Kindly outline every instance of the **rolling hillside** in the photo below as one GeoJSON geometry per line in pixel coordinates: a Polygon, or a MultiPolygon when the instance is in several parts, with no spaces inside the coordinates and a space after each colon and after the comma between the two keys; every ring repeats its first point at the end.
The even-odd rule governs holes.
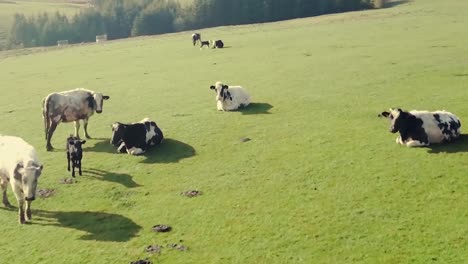
{"type": "MultiPolygon", "coordinates": [[[[450,145],[411,149],[395,144],[396,135],[388,132],[389,122],[376,116],[390,107],[426,110],[446,109],[460,116],[465,132],[468,116],[466,84],[468,80],[466,1],[417,0],[412,2],[396,1],[389,8],[262,24],[204,29],[200,31],[206,39],[223,39],[227,49],[201,49],[192,46],[189,32],[66,47],[0,52],[0,134],[20,136],[36,147],[45,167],[37,189],[54,189],[53,196],[33,201],[33,222],[22,226],[17,223],[17,210],[0,207],[1,244],[0,263],[125,263],[147,258],[157,263],[464,263],[468,257],[468,158],[468,135],[450,145]],[[73,123],[60,124],[52,140],[56,151],[46,153],[41,108],[42,99],[50,92],[76,88],[84,87],[110,95],[101,114],[96,114],[90,119],[89,132],[94,138],[84,144],[83,175],[73,184],[62,184],[60,180],[71,177],[66,170],[65,139],[73,130],[73,123]],[[112,122],[135,122],[145,117],[154,119],[167,138],[161,145],[142,156],[119,155],[109,143],[112,122]],[[251,93],[254,104],[238,112],[216,112],[215,93],[208,88],[216,81],[243,86],[251,93]],[[154,233],[151,228],[157,224],[168,224],[174,229],[167,233],[154,233]],[[203,195],[191,199],[180,193],[192,189],[202,190],[203,195]],[[144,252],[149,245],[163,246],[159,255],[144,252]],[[170,244],[185,245],[189,250],[183,251],[171,248],[170,244]]],[[[17,205],[10,187],[7,197],[17,205]]]]}

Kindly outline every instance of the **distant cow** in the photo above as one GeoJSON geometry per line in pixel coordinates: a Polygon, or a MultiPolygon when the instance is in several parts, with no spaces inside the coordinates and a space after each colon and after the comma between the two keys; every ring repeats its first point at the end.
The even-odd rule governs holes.
{"type": "Polygon", "coordinates": [[[36,152],[33,146],[32,146],[19,137],[7,136],[0,136],[0,184],[3,195],[2,203],[7,207],[11,207],[7,197],[7,186],[9,181],[18,202],[19,212],[19,223],[23,224],[32,219],[31,212],[31,204],[35,199],[36,190],[38,178],[41,174],[43,167],[37,156],[36,152]]]}
{"type": "Polygon", "coordinates": [[[210,46],[210,42],[208,41],[201,41],[200,44],[201,42],[200,49],[204,46],[207,46],[209,48],[210,46]]]}
{"type": "Polygon", "coordinates": [[[78,134],[80,126],[79,120],[83,120],[84,134],[86,138],[90,138],[87,130],[88,120],[95,112],[100,113],[102,112],[103,100],[107,100],[111,97],[96,92],[80,88],[62,92],[53,92],[43,99],[43,115],[45,127],[45,135],[47,143],[46,147],[48,151],[52,150],[51,139],[54,132],[57,126],[60,122],[70,122],[74,121],[75,125],[75,132],[74,136],[79,138],[79,134],[78,134]]]}
{"type": "Polygon", "coordinates": [[[407,112],[397,108],[395,109],[391,108],[389,112],[383,112],[378,116],[389,118],[391,121],[390,132],[393,133],[399,132],[400,136],[397,137],[396,142],[398,144],[406,145],[408,147],[428,146],[433,143],[441,143],[450,142],[460,137],[460,133],[461,123],[458,117],[451,113],[446,111],[438,111],[432,112],[415,110],[407,112]]]}
{"type": "Polygon", "coordinates": [[[224,44],[222,40],[215,40],[217,41],[212,41],[212,46],[213,50],[215,48],[223,48],[224,46],[224,44]]]}
{"type": "Polygon", "coordinates": [[[81,167],[83,154],[82,145],[86,143],[86,140],[81,140],[78,138],[71,136],[67,138],[66,146],[67,160],[67,170],[70,171],[70,162],[72,165],[72,177],[75,177],[75,168],[78,168],[80,177],[82,174],[82,165],[81,167]]]}
{"type": "Polygon", "coordinates": [[[250,105],[250,96],[244,88],[240,86],[229,86],[224,84],[220,82],[216,82],[214,86],[210,86],[210,89],[215,90],[216,94],[217,108],[219,110],[226,111],[230,111],[238,109],[240,107],[244,107],[250,105]]]}
{"type": "Polygon", "coordinates": [[[112,135],[110,143],[118,147],[118,152],[126,152],[132,155],[136,155],[143,154],[149,147],[154,146],[161,143],[163,139],[163,134],[155,122],[147,118],[137,123],[125,124],[117,122],[112,125],[112,135]]]}
{"type": "Polygon", "coordinates": [[[201,34],[199,33],[194,33],[193,35],[192,33],[191,39],[192,37],[193,46],[195,46],[197,42],[200,42],[201,40],[201,34]]]}

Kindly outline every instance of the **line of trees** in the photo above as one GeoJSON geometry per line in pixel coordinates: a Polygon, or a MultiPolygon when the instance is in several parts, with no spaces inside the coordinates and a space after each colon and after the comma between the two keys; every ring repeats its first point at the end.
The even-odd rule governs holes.
{"type": "Polygon", "coordinates": [[[70,18],[59,13],[51,14],[44,13],[35,16],[27,17],[21,14],[15,14],[14,22],[9,31],[7,42],[7,48],[43,46],[56,45],[57,41],[66,39],[71,43],[87,42],[94,41],[96,35],[107,34],[108,39],[116,39],[134,36],[159,34],[201,28],[217,26],[269,22],[295,18],[314,16],[323,14],[341,12],[370,8],[375,0],[195,0],[189,4],[182,5],[178,0],[93,0],[91,7],[82,10],[77,14],[70,18]]]}

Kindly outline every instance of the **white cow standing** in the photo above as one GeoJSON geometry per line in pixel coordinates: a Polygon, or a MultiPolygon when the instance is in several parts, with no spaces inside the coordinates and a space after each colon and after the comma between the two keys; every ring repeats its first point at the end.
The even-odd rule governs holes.
{"type": "Polygon", "coordinates": [[[38,178],[41,174],[43,167],[40,161],[39,161],[34,147],[29,144],[19,137],[7,136],[0,135],[0,184],[3,195],[2,203],[7,207],[11,207],[6,194],[8,182],[10,182],[12,188],[18,202],[19,212],[19,223],[23,224],[32,219],[31,214],[31,203],[35,200],[35,196],[38,178]]]}
{"type": "Polygon", "coordinates": [[[86,138],[91,138],[89,135],[87,130],[88,120],[95,112],[100,113],[102,112],[103,100],[107,100],[111,97],[93,91],[80,88],[72,90],[52,93],[43,99],[43,115],[45,127],[45,135],[47,143],[46,147],[48,151],[52,150],[51,139],[54,132],[57,126],[60,122],[75,122],[75,137],[79,138],[79,134],[78,134],[80,126],[79,120],[83,120],[84,134],[86,138]]]}

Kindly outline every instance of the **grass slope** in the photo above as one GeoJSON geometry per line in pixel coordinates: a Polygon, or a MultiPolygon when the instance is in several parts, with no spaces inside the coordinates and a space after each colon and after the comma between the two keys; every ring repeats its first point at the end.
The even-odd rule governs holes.
{"type": "Polygon", "coordinates": [[[21,13],[27,16],[35,15],[46,12],[50,13],[59,12],[63,14],[73,15],[78,12],[79,8],[83,8],[83,5],[70,3],[66,1],[62,0],[58,1],[50,0],[38,0],[34,1],[14,0],[0,0],[0,49],[3,48],[6,43],[7,35],[13,21],[14,15],[16,13],[21,13]]]}
{"type": "Polygon", "coordinates": [[[468,138],[447,146],[410,149],[395,144],[395,135],[388,133],[388,122],[377,118],[379,112],[395,105],[409,109],[449,109],[466,122],[468,115],[466,85],[468,79],[466,17],[468,2],[453,0],[427,0],[400,4],[388,9],[341,14],[267,24],[201,30],[204,37],[222,39],[229,48],[221,50],[200,50],[191,46],[190,32],[57,49],[26,55],[0,52],[0,114],[1,133],[20,136],[36,146],[45,165],[38,188],[56,188],[55,196],[33,202],[33,224],[20,226],[16,221],[16,211],[0,209],[1,263],[124,263],[146,257],[160,263],[462,263],[468,259],[467,201],[468,138]],[[110,95],[102,114],[96,114],[90,121],[90,134],[96,138],[86,142],[83,165],[87,172],[73,185],[61,185],[59,179],[69,176],[65,168],[64,140],[73,130],[73,124],[60,124],[53,139],[57,152],[46,152],[41,113],[41,99],[50,92],[74,88],[87,87],[110,95]],[[146,116],[155,120],[168,138],[161,146],[140,157],[115,154],[108,142],[111,122],[136,122],[146,116]],[[216,111],[215,96],[208,86],[218,80],[242,85],[250,91],[256,104],[240,112],[224,113],[216,111]],[[162,254],[151,256],[143,250],[149,244],[182,243],[190,248],[185,252],[163,248],[162,254]],[[170,224],[174,229],[171,233],[157,234],[150,231],[154,224],[170,224]],[[186,189],[201,189],[203,196],[190,199],[179,194],[186,189]],[[247,137],[252,140],[241,144],[241,137],[247,137]]]}

